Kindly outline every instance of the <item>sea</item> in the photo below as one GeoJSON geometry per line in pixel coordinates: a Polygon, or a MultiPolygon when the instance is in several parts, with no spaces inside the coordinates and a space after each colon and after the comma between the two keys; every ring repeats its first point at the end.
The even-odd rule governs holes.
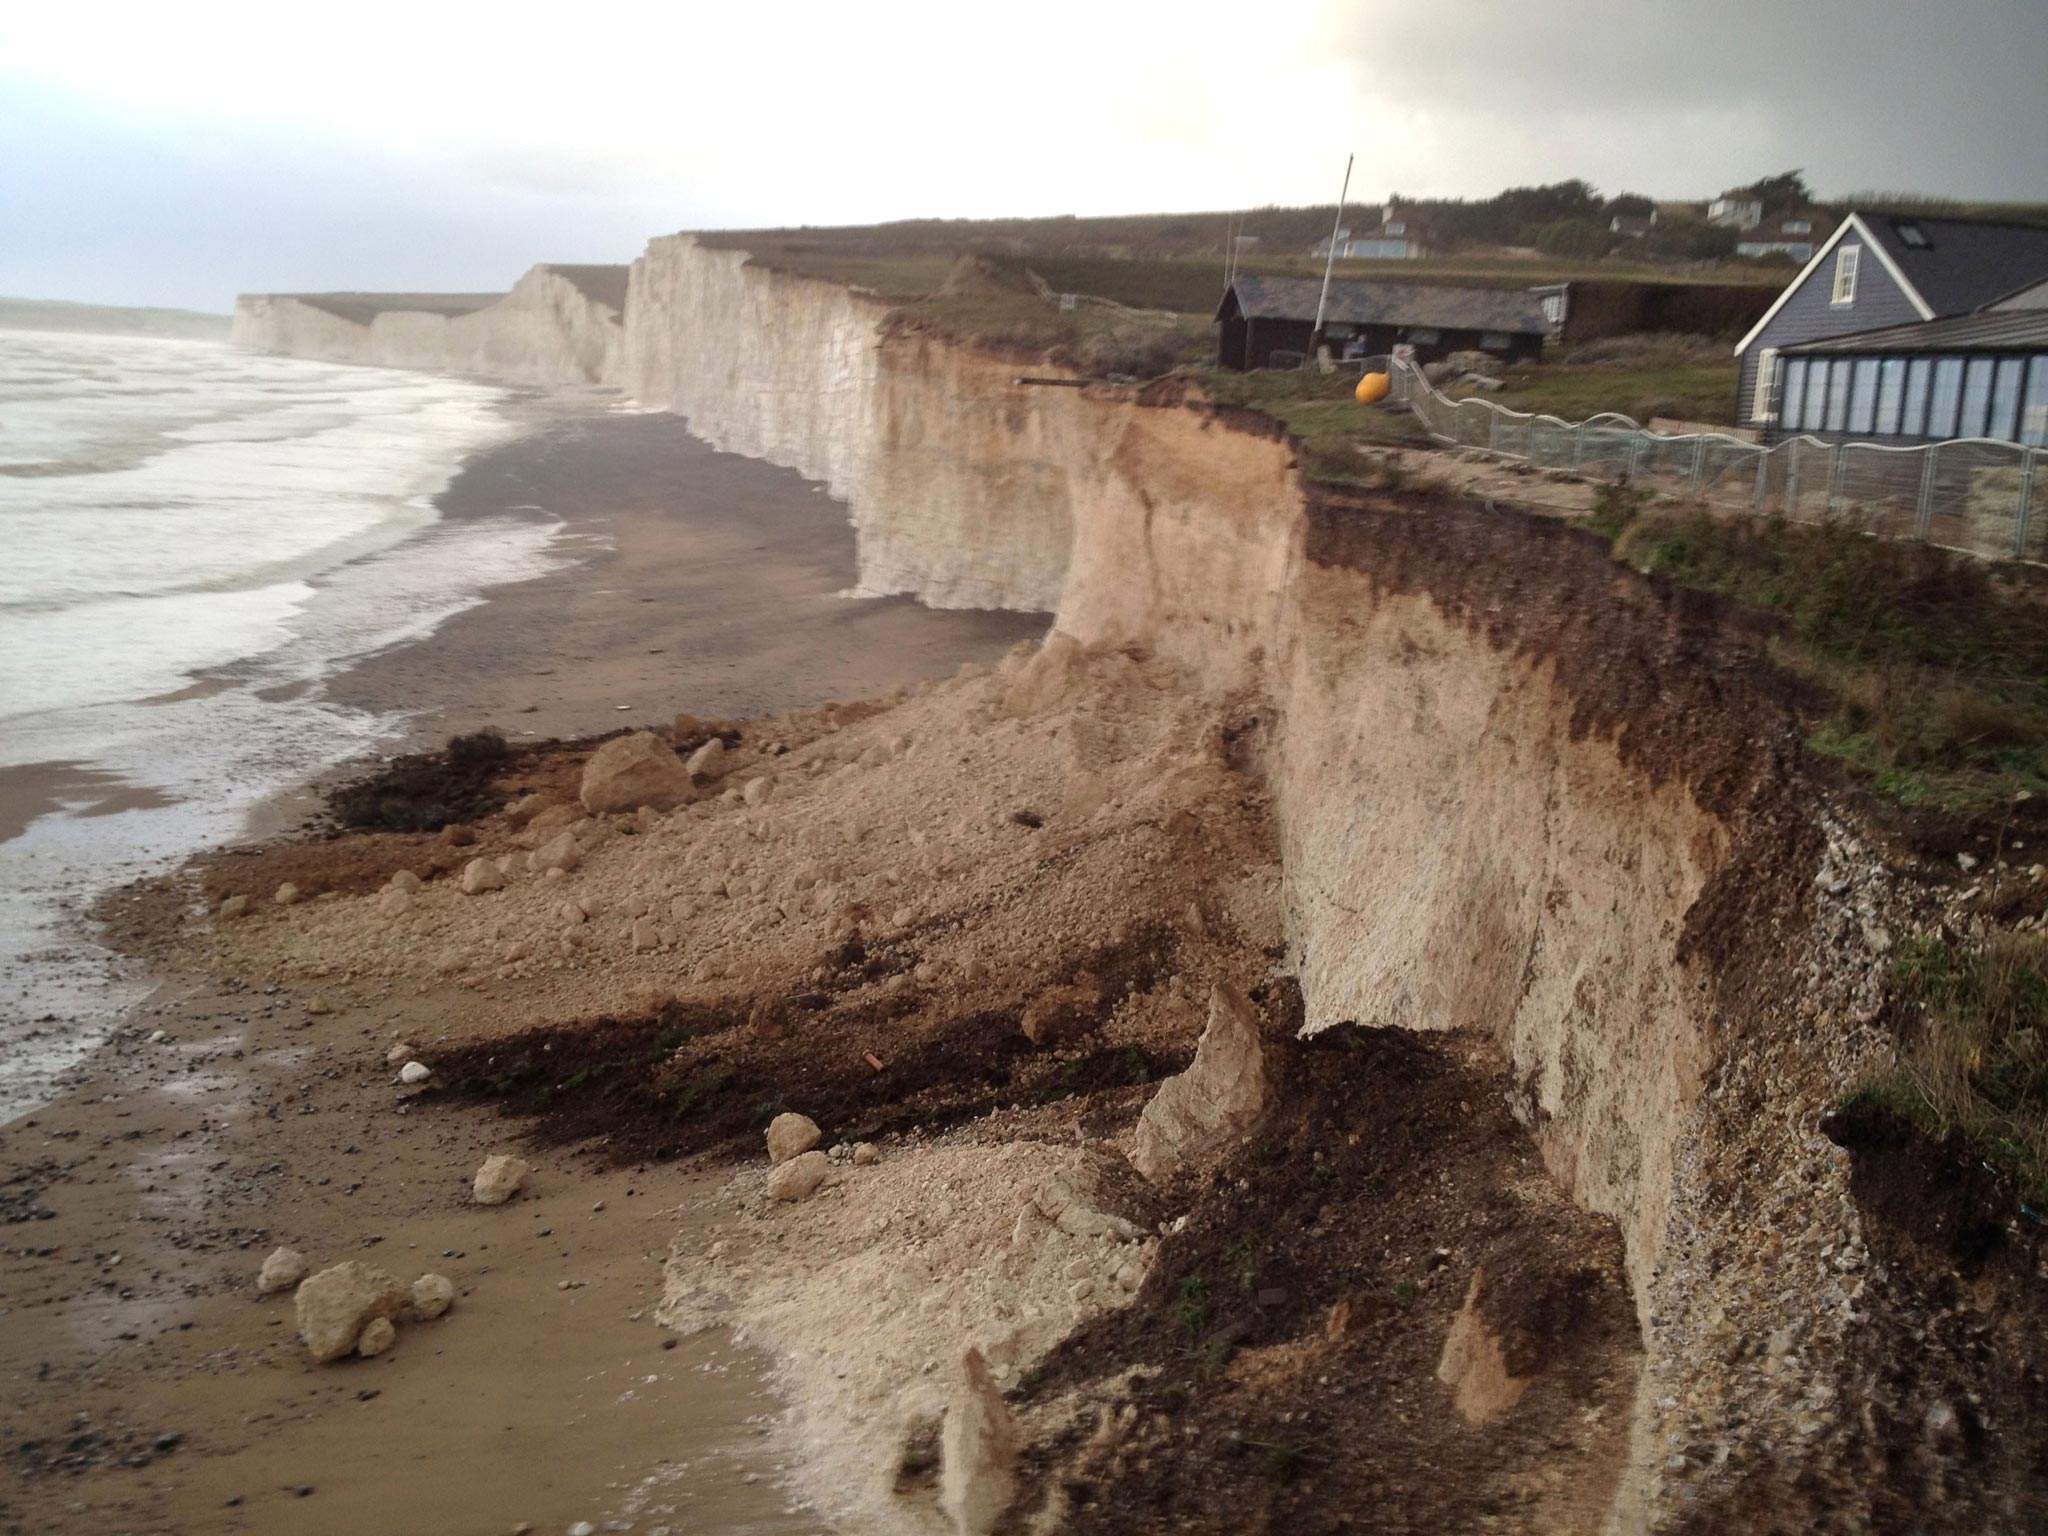
{"type": "Polygon", "coordinates": [[[206,342],[0,331],[0,1120],[35,1106],[139,997],[144,986],[93,940],[88,911],[101,892],[246,832],[253,810],[338,764],[380,751],[406,735],[407,717],[340,707],[323,697],[325,680],[354,660],[427,634],[495,587],[553,569],[557,528],[546,521],[440,520],[433,502],[469,455],[514,431],[504,390],[438,376],[257,355],[206,342]]]}

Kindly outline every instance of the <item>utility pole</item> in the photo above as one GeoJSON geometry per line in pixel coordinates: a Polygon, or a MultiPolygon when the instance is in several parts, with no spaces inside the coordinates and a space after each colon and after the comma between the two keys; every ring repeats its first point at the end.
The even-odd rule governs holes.
{"type": "Polygon", "coordinates": [[[1348,183],[1356,152],[1348,156],[1326,263],[1326,267],[1309,345],[1312,358],[1322,329],[1336,248],[1346,198],[1348,194],[1348,183]]]}

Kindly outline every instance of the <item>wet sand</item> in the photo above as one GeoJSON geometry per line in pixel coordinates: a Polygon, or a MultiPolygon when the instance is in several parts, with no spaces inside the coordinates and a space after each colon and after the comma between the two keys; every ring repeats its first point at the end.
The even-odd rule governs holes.
{"type": "MultiPolygon", "coordinates": [[[[173,883],[109,901],[110,938],[159,962],[164,984],[48,1107],[0,1128],[0,1421],[16,1474],[0,1487],[0,1531],[492,1533],[593,1521],[602,1529],[779,1532],[819,1528],[778,1489],[758,1421],[772,1411],[752,1358],[716,1334],[672,1343],[650,1320],[664,1254],[680,1228],[720,1221],[719,1177],[677,1167],[606,1170],[583,1151],[539,1153],[532,1195],[496,1211],[469,1204],[468,1179],[483,1155],[514,1145],[507,1124],[480,1109],[416,1109],[383,1060],[394,1036],[431,1058],[436,1039],[475,1023],[445,996],[316,994],[256,975],[223,982],[177,973],[167,952],[190,898],[173,883]],[[454,1280],[459,1300],[446,1319],[404,1327],[390,1355],[314,1368],[297,1345],[289,1296],[258,1300],[252,1279],[266,1252],[281,1242],[304,1250],[317,1267],[357,1257],[408,1280],[430,1270],[454,1280]]],[[[709,450],[671,418],[614,415],[559,423],[479,456],[447,493],[447,515],[559,517],[577,565],[497,593],[423,642],[368,659],[329,687],[337,703],[413,710],[422,741],[491,724],[537,736],[581,734],[693,714],[748,715],[933,677],[1043,632],[1043,617],[930,612],[904,601],[844,600],[854,568],[845,512],[795,475],[709,450]]]]}

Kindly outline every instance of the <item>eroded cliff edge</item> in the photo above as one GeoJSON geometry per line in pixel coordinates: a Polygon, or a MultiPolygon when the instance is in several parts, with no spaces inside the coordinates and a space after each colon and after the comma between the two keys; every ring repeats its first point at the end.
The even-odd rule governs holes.
{"type": "Polygon", "coordinates": [[[1627,1469],[1611,1510],[1620,1527],[1681,1525],[1783,1499],[1764,1524],[1866,1526],[1921,1496],[1981,1505],[1995,1521],[2040,1493],[2001,1451],[1974,1488],[1941,1434],[1977,1367],[1926,1342],[1924,1276],[1873,1254],[1842,1154],[1819,1130],[1824,1113],[1890,1046],[1873,1022],[1883,1002],[1892,924],[1907,897],[1804,758],[1781,684],[1708,602],[1618,568],[1601,541],[1556,524],[1443,500],[1313,497],[1295,477],[1287,444],[1177,393],[1031,387],[1011,363],[891,329],[883,305],[831,285],[779,276],[680,237],[655,242],[634,270],[625,355],[628,387],[725,447],[796,466],[848,500],[860,536],[863,586],[939,601],[1056,608],[1055,631],[1093,649],[1133,647],[1185,664],[1270,787],[1281,849],[1287,955],[1311,1032],[1345,1021],[1486,1034],[1512,1064],[1502,1090],[1575,1200],[1620,1222],[1646,1357],[1627,1469]]]}

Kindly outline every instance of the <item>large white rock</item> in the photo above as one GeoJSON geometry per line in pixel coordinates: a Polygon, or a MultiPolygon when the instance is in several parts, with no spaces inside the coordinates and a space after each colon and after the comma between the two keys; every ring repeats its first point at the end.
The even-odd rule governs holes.
{"type": "Polygon", "coordinates": [[[775,1167],[770,1174],[767,1187],[770,1197],[777,1200],[793,1202],[806,1199],[822,1185],[830,1170],[830,1160],[826,1153],[814,1150],[805,1152],[775,1167]]]}
{"type": "Polygon", "coordinates": [[[473,1182],[473,1198],[477,1204],[489,1206],[502,1205],[519,1193],[531,1171],[530,1165],[523,1159],[511,1154],[494,1154],[486,1159],[476,1172],[473,1182]]]}
{"type": "Polygon", "coordinates": [[[970,1348],[963,1356],[949,1394],[941,1432],[941,1473],[940,1506],[961,1536],[987,1536],[1014,1497],[1017,1436],[1014,1422],[980,1351],[970,1348]]]}
{"type": "Polygon", "coordinates": [[[410,1086],[426,1082],[431,1075],[431,1069],[425,1064],[416,1060],[406,1062],[400,1069],[398,1075],[400,1082],[410,1086]]]}
{"type": "Polygon", "coordinates": [[[443,1315],[452,1304],[456,1292],[452,1282],[442,1275],[427,1273],[415,1280],[409,1289],[408,1301],[401,1314],[404,1320],[411,1322],[431,1321],[443,1315]]]}
{"type": "Polygon", "coordinates": [[[315,1364],[342,1358],[356,1348],[365,1328],[374,1318],[391,1319],[399,1313],[408,1299],[406,1288],[387,1272],[348,1260],[309,1277],[299,1285],[295,1298],[299,1334],[315,1364]]]}
{"type": "Polygon", "coordinates": [[[821,1139],[821,1132],[818,1126],[806,1116],[787,1112],[778,1115],[772,1120],[766,1134],[767,1149],[772,1163],[779,1165],[817,1146],[821,1139]]]}
{"type": "Polygon", "coordinates": [[[695,798],[690,773],[667,743],[651,732],[640,732],[604,743],[585,765],[579,795],[584,809],[593,815],[632,810],[645,806],[658,810],[672,809],[695,798]]]}
{"type": "Polygon", "coordinates": [[[461,878],[461,890],[466,894],[474,895],[500,889],[504,884],[504,875],[493,861],[481,857],[472,860],[466,865],[461,878]]]}
{"type": "Polygon", "coordinates": [[[257,1279],[258,1294],[268,1295],[291,1289],[299,1284],[310,1271],[309,1261],[302,1253],[288,1247],[279,1246],[265,1259],[257,1279]]]}
{"type": "Polygon", "coordinates": [[[1169,1178],[1188,1161],[1221,1151],[1251,1132],[1269,1103],[1271,1085],[1259,1014],[1246,996],[1234,987],[1219,982],[1211,991],[1208,1020],[1189,1068],[1163,1083],[1139,1119],[1131,1161],[1143,1176],[1157,1183],[1169,1178]]]}

